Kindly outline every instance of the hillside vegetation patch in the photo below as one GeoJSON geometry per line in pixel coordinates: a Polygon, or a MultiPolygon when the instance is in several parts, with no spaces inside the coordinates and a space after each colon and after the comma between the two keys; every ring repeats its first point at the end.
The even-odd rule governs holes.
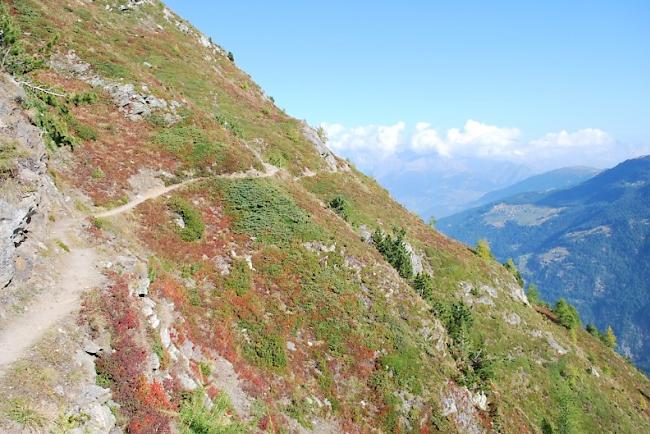
{"type": "Polygon", "coordinates": [[[226,185],[224,194],[228,212],[234,217],[233,228],[236,232],[258,237],[261,241],[277,244],[285,244],[294,239],[304,240],[315,239],[322,236],[321,230],[312,222],[308,214],[296,205],[289,195],[271,181],[266,179],[247,179],[231,182],[226,185]]]}
{"type": "Polygon", "coordinates": [[[171,209],[181,217],[185,227],[180,228],[179,232],[182,239],[189,242],[198,240],[202,238],[205,228],[205,226],[199,211],[195,208],[185,199],[179,197],[175,197],[171,199],[169,206],[171,209]]]}

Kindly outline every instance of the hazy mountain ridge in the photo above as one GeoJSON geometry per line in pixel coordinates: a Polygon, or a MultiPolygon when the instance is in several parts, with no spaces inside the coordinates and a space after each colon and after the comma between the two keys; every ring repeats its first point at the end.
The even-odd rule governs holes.
{"type": "Polygon", "coordinates": [[[595,168],[579,166],[567,167],[553,170],[530,177],[504,188],[489,192],[467,206],[467,208],[473,208],[488,204],[499,200],[510,199],[514,196],[524,193],[544,193],[549,191],[569,188],[578,184],[596,175],[600,170],[595,168]]]}
{"type": "Polygon", "coordinates": [[[601,329],[608,324],[614,324],[618,330],[621,350],[646,370],[650,369],[649,330],[645,315],[650,303],[648,240],[650,232],[650,186],[650,156],[626,161],[572,188],[548,193],[521,195],[460,213],[440,221],[439,226],[442,231],[471,245],[483,237],[489,241],[496,256],[503,261],[511,257],[515,259],[527,280],[537,283],[549,301],[565,297],[576,304],[587,322],[595,322],[601,329]]]}

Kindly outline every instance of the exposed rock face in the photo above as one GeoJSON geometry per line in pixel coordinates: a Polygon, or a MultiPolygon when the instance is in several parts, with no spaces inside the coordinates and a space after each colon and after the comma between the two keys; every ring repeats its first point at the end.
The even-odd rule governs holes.
{"type": "Polygon", "coordinates": [[[304,123],[303,126],[303,133],[308,141],[312,143],[325,162],[327,169],[332,172],[336,172],[340,170],[349,170],[348,164],[340,164],[333,152],[329,149],[316,130],[309,126],[308,124],[304,123]]]}
{"type": "Polygon", "coordinates": [[[515,282],[514,281],[507,285],[510,291],[510,294],[513,299],[521,302],[526,305],[530,305],[530,304],[524,291],[523,287],[519,285],[515,282]]]}
{"type": "Polygon", "coordinates": [[[8,285],[14,276],[15,268],[15,250],[26,238],[32,216],[36,213],[41,200],[46,170],[46,154],[40,131],[30,123],[19,104],[25,97],[24,91],[8,76],[0,76],[0,144],[1,148],[14,151],[2,154],[9,155],[7,163],[8,171],[4,174],[0,173],[0,288],[8,285]]]}
{"type": "Polygon", "coordinates": [[[442,415],[453,421],[456,427],[459,432],[476,434],[488,432],[481,423],[481,419],[479,415],[479,409],[487,408],[487,399],[483,393],[475,396],[465,387],[461,387],[450,381],[447,386],[441,399],[442,403],[442,415]]]}
{"type": "Polygon", "coordinates": [[[119,6],[119,10],[122,11],[127,11],[138,7],[144,4],[152,4],[151,0],[127,0],[129,1],[125,4],[119,6]]]}
{"type": "Polygon", "coordinates": [[[360,224],[358,231],[360,236],[363,241],[369,244],[373,243],[372,242],[372,233],[368,227],[364,224],[362,224],[361,226],[360,224]]]}
{"type": "Polygon", "coordinates": [[[423,269],[422,261],[422,257],[416,253],[409,242],[405,243],[405,247],[411,258],[411,262],[412,268],[414,275],[422,273],[423,269]]]}
{"type": "Polygon", "coordinates": [[[520,316],[513,312],[509,312],[511,313],[504,313],[503,316],[505,322],[510,325],[518,325],[522,322],[520,316]]]}
{"type": "Polygon", "coordinates": [[[133,121],[139,120],[149,115],[153,112],[162,112],[166,122],[171,125],[180,119],[175,110],[181,106],[177,101],[168,102],[151,94],[146,86],[141,86],[142,90],[138,92],[133,84],[127,83],[115,82],[100,76],[93,72],[91,65],[82,61],[74,51],[69,51],[64,55],[54,57],[50,62],[50,66],[57,71],[78,78],[94,87],[100,88],[107,92],[126,117],[133,121]]]}

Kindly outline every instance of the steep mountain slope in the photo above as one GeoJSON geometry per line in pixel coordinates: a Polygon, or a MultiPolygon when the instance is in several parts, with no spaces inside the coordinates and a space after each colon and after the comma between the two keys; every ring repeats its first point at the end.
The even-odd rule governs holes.
{"type": "Polygon", "coordinates": [[[0,432],[150,432],[538,432],[555,428],[564,432],[644,432],[650,430],[650,381],[629,363],[586,333],[570,331],[533,310],[510,271],[437,233],[394,201],[382,187],[330,153],[317,132],[282,112],[234,62],[234,57],[157,1],[17,0],[3,3],[0,25],[15,21],[23,33],[14,43],[5,30],[2,44],[11,44],[3,63],[5,92],[0,93],[2,152],[1,193],[13,218],[0,220],[0,234],[14,237],[2,260],[12,265],[0,295],[0,344],[13,346],[11,338],[34,322],[19,348],[12,348],[0,366],[0,432]],[[60,319],[32,314],[47,308],[48,301],[59,307],[60,319]]]}
{"type": "Polygon", "coordinates": [[[544,193],[552,190],[567,189],[583,182],[596,175],[600,171],[595,168],[580,166],[574,167],[566,167],[542,173],[525,179],[507,187],[487,193],[469,205],[468,208],[472,208],[477,207],[501,200],[507,199],[518,194],[537,192],[544,193]]]}
{"type": "Polygon", "coordinates": [[[523,275],[530,281],[538,284],[543,294],[551,301],[564,297],[576,304],[585,321],[596,323],[601,329],[610,324],[614,326],[620,339],[620,349],[646,371],[650,370],[650,325],[647,314],[650,300],[650,261],[648,239],[650,232],[650,156],[624,162],[575,187],[550,193],[531,199],[530,195],[519,196],[471,210],[442,220],[439,228],[451,236],[470,244],[486,237],[498,259],[515,258],[523,275]]]}

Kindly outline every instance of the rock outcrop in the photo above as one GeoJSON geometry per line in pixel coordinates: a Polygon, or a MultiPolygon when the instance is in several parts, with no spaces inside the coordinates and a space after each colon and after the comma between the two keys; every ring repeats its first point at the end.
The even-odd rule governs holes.
{"type": "Polygon", "coordinates": [[[46,154],[40,131],[29,120],[19,104],[27,98],[23,90],[9,76],[0,76],[0,230],[0,287],[5,287],[11,282],[15,271],[15,249],[26,239],[31,219],[38,209],[41,200],[46,170],[46,154]]]}
{"type": "Polygon", "coordinates": [[[118,82],[103,77],[95,73],[90,65],[82,60],[74,51],[68,51],[65,55],[56,56],[50,61],[50,65],[53,69],[66,75],[78,78],[94,87],[99,88],[108,93],[116,104],[128,119],[136,121],[146,117],[154,112],[160,112],[168,125],[177,122],[180,118],[175,111],[182,105],[176,101],[169,102],[152,94],[146,85],[141,85],[141,91],[136,90],[135,84],[118,82]]]}
{"type": "Polygon", "coordinates": [[[307,123],[303,123],[303,134],[308,141],[313,144],[316,150],[323,159],[326,167],[331,172],[336,172],[340,170],[349,170],[348,164],[340,163],[339,161],[331,150],[327,146],[325,142],[314,128],[310,127],[307,123]]]}

